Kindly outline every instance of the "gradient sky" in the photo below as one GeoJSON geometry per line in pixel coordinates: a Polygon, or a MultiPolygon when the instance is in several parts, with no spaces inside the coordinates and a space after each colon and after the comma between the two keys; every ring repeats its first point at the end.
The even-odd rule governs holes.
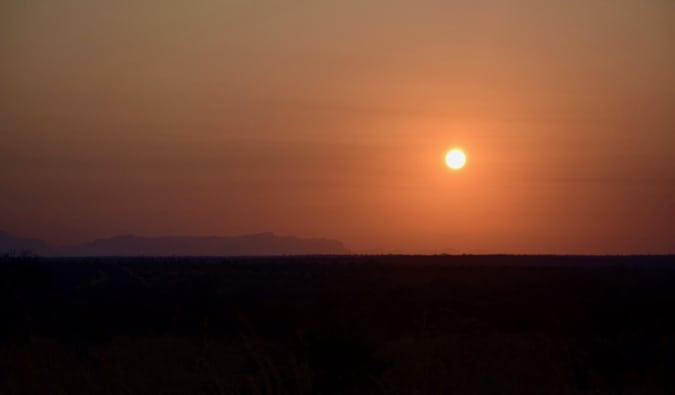
{"type": "Polygon", "coordinates": [[[294,1],[4,0],[0,7],[0,229],[61,244],[131,233],[141,235],[229,235],[267,231],[288,235],[336,238],[357,252],[439,253],[675,253],[675,3],[671,0],[461,1],[294,1]],[[453,146],[462,146],[470,159],[466,168],[456,173],[443,166],[443,154],[453,146]]]}

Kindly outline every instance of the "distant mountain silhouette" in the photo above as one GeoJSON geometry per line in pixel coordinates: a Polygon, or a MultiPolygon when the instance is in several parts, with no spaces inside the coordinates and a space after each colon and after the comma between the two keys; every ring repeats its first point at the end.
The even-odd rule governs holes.
{"type": "Polygon", "coordinates": [[[5,253],[14,252],[16,253],[29,252],[34,254],[47,256],[53,254],[52,249],[45,243],[39,240],[20,237],[12,235],[2,231],[0,231],[0,254],[5,253]]]}
{"type": "Polygon", "coordinates": [[[261,233],[252,235],[225,237],[195,237],[187,236],[165,237],[151,237],[121,236],[105,239],[96,240],[90,243],[68,247],[59,251],[59,255],[66,256],[243,256],[333,254],[346,254],[350,252],[339,241],[323,239],[304,239],[293,237],[283,237],[268,233],[261,233]]]}

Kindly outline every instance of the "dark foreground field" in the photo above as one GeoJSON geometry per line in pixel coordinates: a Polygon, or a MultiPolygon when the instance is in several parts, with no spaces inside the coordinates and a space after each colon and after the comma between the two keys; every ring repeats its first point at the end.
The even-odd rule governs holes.
{"type": "Polygon", "coordinates": [[[671,257],[577,257],[441,256],[437,257],[344,257],[93,259],[17,259],[0,261],[0,394],[302,394],[321,393],[376,394],[519,393],[673,393],[675,389],[675,259],[671,257]]]}

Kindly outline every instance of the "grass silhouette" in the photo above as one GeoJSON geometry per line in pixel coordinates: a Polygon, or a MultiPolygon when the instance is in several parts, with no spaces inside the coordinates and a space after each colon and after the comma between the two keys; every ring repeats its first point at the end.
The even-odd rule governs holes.
{"type": "Polygon", "coordinates": [[[675,268],[672,257],[513,257],[509,256],[347,257],[40,259],[5,258],[0,266],[0,312],[4,320],[0,333],[0,393],[128,394],[145,393],[182,394],[301,394],[580,393],[670,393],[674,389],[671,373],[675,367],[675,320],[669,312],[675,307],[675,268]]]}

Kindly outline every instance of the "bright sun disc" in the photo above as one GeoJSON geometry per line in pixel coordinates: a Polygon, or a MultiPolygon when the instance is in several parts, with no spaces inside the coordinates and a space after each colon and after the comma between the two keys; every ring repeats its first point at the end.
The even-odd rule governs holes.
{"type": "Polygon", "coordinates": [[[447,166],[453,170],[457,170],[463,168],[466,162],[466,156],[462,150],[458,149],[452,149],[446,154],[445,161],[447,166]]]}

